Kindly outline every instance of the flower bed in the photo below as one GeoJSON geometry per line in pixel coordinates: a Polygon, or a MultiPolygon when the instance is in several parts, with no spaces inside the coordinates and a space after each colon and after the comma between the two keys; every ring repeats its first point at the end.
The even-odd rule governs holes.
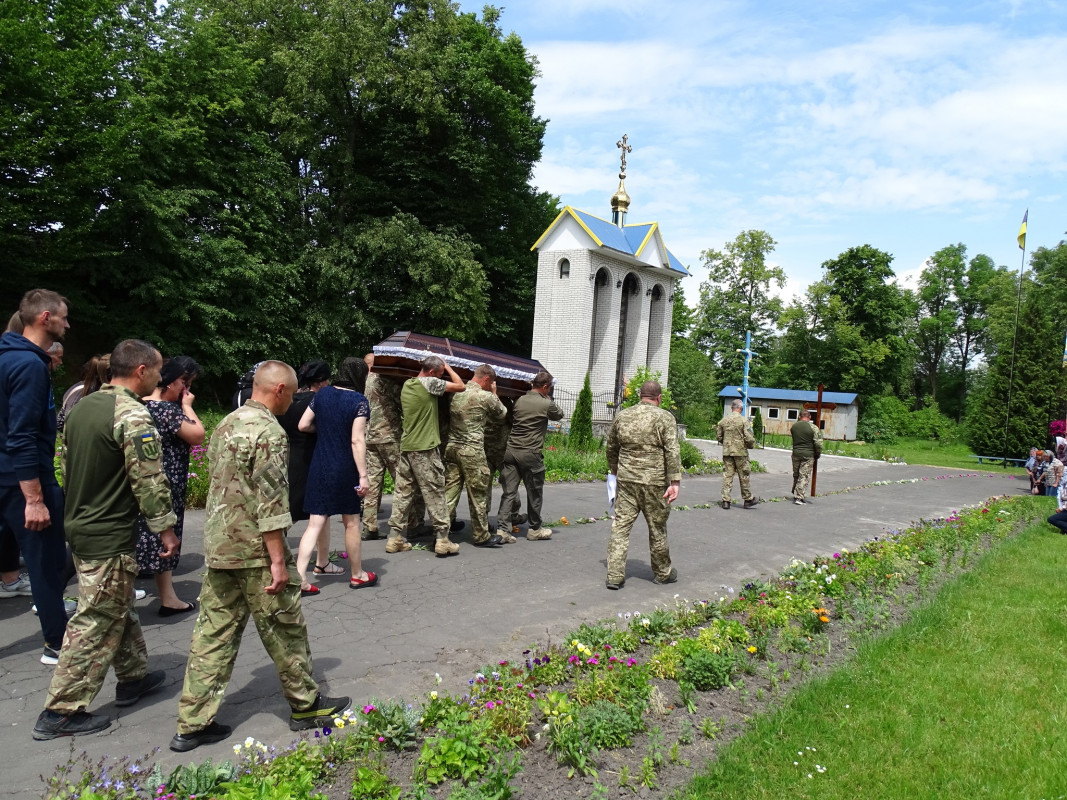
{"type": "Polygon", "coordinates": [[[871,540],[852,553],[844,550],[806,562],[794,560],[778,575],[723,589],[714,597],[691,602],[676,595],[673,604],[650,611],[621,609],[613,619],[578,627],[564,642],[531,647],[514,659],[483,667],[460,693],[449,694],[434,686],[416,703],[372,701],[278,754],[250,737],[235,746],[234,761],[181,768],[165,776],[146,759],[95,764],[71,762],[50,779],[48,797],[117,798],[259,797],[278,798],[508,798],[516,788],[533,797],[602,797],[622,786],[658,794],[689,780],[691,760],[713,757],[717,745],[741,729],[746,719],[776,700],[800,678],[846,659],[858,640],[891,625],[947,578],[965,569],[976,554],[1017,530],[1023,521],[1048,512],[1047,498],[992,498],[981,506],[871,540]]]}

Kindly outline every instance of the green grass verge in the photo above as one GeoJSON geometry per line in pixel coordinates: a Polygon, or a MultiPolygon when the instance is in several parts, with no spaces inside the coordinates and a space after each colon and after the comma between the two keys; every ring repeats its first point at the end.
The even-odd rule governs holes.
{"type": "MultiPolygon", "coordinates": [[[[953,467],[958,469],[983,470],[991,469],[1017,475],[1025,475],[1025,469],[1013,467],[1005,468],[987,463],[981,465],[972,457],[975,453],[966,445],[960,442],[945,444],[935,440],[908,438],[899,438],[891,444],[879,443],[860,443],[833,441],[824,441],[824,453],[887,461],[902,461],[908,464],[953,467]]],[[[791,449],[791,438],[785,435],[767,434],[765,438],[765,446],[791,449]]]]}
{"type": "Polygon", "coordinates": [[[889,636],[864,646],[849,665],[797,691],[779,711],[758,719],[748,733],[725,748],[706,772],[698,776],[680,797],[755,800],[762,798],[901,798],[1062,798],[1067,788],[1067,610],[1067,541],[1045,523],[1037,523],[983,557],[974,570],[947,584],[931,604],[917,611],[911,620],[889,636]]]}

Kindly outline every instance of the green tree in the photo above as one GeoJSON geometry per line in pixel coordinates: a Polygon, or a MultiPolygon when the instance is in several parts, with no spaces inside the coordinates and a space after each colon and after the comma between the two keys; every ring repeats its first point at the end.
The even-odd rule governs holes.
{"type": "Polygon", "coordinates": [[[1067,241],[1062,241],[1054,248],[1040,247],[1034,251],[1031,257],[1031,265],[1036,283],[1040,288],[1050,314],[1052,324],[1063,334],[1067,333],[1067,241]]]}
{"type": "Polygon", "coordinates": [[[582,388],[578,396],[575,409],[571,419],[568,439],[580,448],[590,445],[594,440],[592,421],[592,395],[589,374],[587,371],[582,388]]]}
{"type": "Polygon", "coordinates": [[[834,343],[830,351],[845,358],[837,383],[841,390],[855,391],[866,396],[888,393],[910,396],[915,349],[911,341],[915,315],[915,301],[911,293],[893,282],[892,256],[869,245],[850,248],[836,258],[823,263],[829,293],[838,300],[832,322],[834,343]]]}
{"type": "Polygon", "coordinates": [[[707,438],[712,432],[713,418],[717,412],[715,396],[718,388],[716,383],[714,366],[708,356],[690,339],[695,314],[685,302],[682,286],[678,285],[675,290],[675,298],[672,310],[672,336],[669,363],[669,382],[679,418],[687,427],[687,435],[699,438],[707,438]]]}
{"type": "MultiPolygon", "coordinates": [[[[783,288],[787,277],[781,267],[768,265],[767,257],[774,249],[776,241],[764,231],[750,230],[741,233],[721,251],[708,249],[702,253],[703,265],[708,271],[708,278],[701,285],[693,332],[693,339],[710,357],[722,381],[740,383],[743,372],[743,358],[735,351],[744,346],[746,330],[752,332],[752,349],[765,355],[769,350],[782,309],[782,300],[770,294],[772,285],[783,288]]],[[[756,361],[756,378],[759,370],[766,368],[766,362],[756,361]]]]}
{"type": "MultiPolygon", "coordinates": [[[[989,359],[988,369],[979,381],[966,416],[966,440],[975,453],[984,455],[1018,457],[1034,446],[1046,444],[1049,421],[1059,415],[1059,402],[1065,387],[1058,341],[1062,332],[1055,329],[1041,288],[1028,279],[1024,280],[1022,305],[1019,310],[1017,336],[1011,324],[996,325],[993,352],[989,359]]],[[[1014,316],[1015,293],[1007,293],[999,304],[1002,316],[1014,316]]]]}
{"type": "Polygon", "coordinates": [[[959,308],[954,295],[954,288],[962,283],[966,267],[966,247],[961,243],[940,249],[928,259],[920,275],[918,292],[917,359],[918,374],[926,383],[931,398],[936,402],[939,398],[938,387],[946,366],[945,361],[954,333],[958,330],[959,308]]]}

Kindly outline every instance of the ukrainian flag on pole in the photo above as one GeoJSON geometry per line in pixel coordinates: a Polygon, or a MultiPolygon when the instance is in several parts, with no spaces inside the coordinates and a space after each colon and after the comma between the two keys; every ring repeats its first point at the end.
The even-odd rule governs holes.
{"type": "Polygon", "coordinates": [[[1020,249],[1025,251],[1025,244],[1027,228],[1028,209],[1024,212],[1024,216],[1019,231],[1017,239],[1019,248],[1020,249]]]}

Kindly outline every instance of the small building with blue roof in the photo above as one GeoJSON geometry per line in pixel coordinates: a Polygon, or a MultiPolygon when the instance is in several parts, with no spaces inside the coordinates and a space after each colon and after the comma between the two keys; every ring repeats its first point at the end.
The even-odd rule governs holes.
{"type": "MultiPolygon", "coordinates": [[[[765,432],[788,435],[791,427],[799,418],[800,409],[809,409],[814,420],[818,395],[818,391],[793,390],[748,386],[748,415],[753,416],[755,408],[759,408],[765,432]]],[[[858,421],[857,393],[849,393],[824,391],[822,397],[822,411],[820,423],[824,438],[840,440],[855,440],[858,421]]],[[[723,400],[724,417],[729,412],[731,401],[742,396],[742,388],[738,386],[727,386],[718,394],[723,400]]]]}
{"type": "MultiPolygon", "coordinates": [[[[627,152],[626,135],[618,144],[623,150],[619,187],[611,200],[611,221],[566,205],[531,248],[539,253],[532,355],[552,373],[564,398],[580,391],[588,371],[594,398],[594,419],[602,421],[612,415],[608,402],[619,403],[622,388],[641,366],[661,373],[663,384],[667,382],[675,282],[690,273],[667,247],[658,222],[626,223],[630,200],[624,185],[627,152]]],[[[568,414],[573,410],[566,402],[560,404],[568,414]]]]}

